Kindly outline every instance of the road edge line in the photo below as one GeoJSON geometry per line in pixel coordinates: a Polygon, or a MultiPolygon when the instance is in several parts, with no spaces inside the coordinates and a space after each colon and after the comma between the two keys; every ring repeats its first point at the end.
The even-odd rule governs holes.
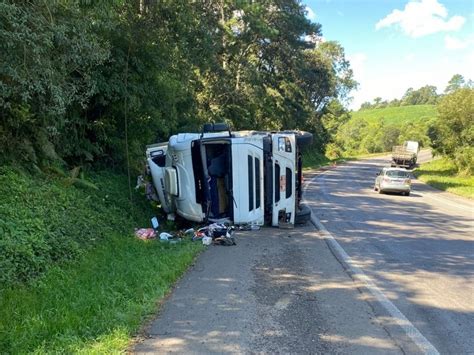
{"type": "MultiPolygon", "coordinates": [[[[363,283],[367,289],[375,298],[379,303],[396,321],[397,325],[401,327],[406,334],[415,344],[418,348],[426,354],[433,355],[439,355],[439,352],[403,314],[383,293],[367,275],[357,266],[354,263],[350,257],[342,247],[325,227],[317,217],[313,214],[311,208],[311,222],[323,235],[326,242],[338,260],[351,275],[350,276],[363,283]]],[[[318,178],[325,173],[324,171],[311,179],[308,183],[304,185],[304,191],[318,178]]]]}

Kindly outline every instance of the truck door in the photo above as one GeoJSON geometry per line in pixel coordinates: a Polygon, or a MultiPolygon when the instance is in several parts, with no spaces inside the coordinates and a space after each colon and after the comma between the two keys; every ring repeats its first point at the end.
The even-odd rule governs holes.
{"type": "Polygon", "coordinates": [[[273,191],[272,225],[276,226],[293,225],[295,220],[296,200],[297,200],[296,191],[296,147],[295,136],[292,134],[272,134],[273,171],[274,182],[273,191]]]}
{"type": "Polygon", "coordinates": [[[263,143],[261,138],[252,139],[244,138],[240,141],[234,140],[232,144],[232,170],[233,221],[237,224],[244,224],[248,223],[260,225],[264,225],[264,200],[263,167],[263,143]]]}
{"type": "Polygon", "coordinates": [[[158,143],[160,144],[151,145],[147,147],[146,154],[148,167],[152,178],[153,184],[157,193],[162,207],[165,212],[168,213],[172,212],[170,204],[166,197],[165,186],[165,173],[166,155],[168,147],[167,144],[169,143],[158,143]]]}

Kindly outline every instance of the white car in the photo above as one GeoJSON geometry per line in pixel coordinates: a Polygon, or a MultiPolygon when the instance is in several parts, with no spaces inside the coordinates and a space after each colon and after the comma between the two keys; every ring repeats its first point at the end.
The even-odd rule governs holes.
{"type": "Polygon", "coordinates": [[[374,190],[380,193],[387,192],[393,192],[400,193],[404,195],[409,196],[411,191],[411,176],[410,172],[405,169],[399,168],[391,168],[385,167],[378,173],[375,182],[374,186],[374,190]]]}
{"type": "Polygon", "coordinates": [[[312,133],[296,131],[271,132],[267,131],[241,131],[231,132],[226,124],[206,124],[201,133],[181,133],[170,137],[168,142],[148,146],[146,151],[148,167],[163,210],[168,214],[176,213],[186,219],[197,222],[209,222],[228,221],[237,224],[247,224],[281,226],[290,226],[308,221],[310,217],[310,208],[300,204],[302,189],[302,167],[300,146],[312,143],[312,133]]]}

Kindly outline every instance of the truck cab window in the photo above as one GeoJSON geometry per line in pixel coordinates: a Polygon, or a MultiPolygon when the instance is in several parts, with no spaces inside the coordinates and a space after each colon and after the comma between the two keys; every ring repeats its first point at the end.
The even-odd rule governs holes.
{"type": "Polygon", "coordinates": [[[260,159],[256,158],[255,159],[255,195],[256,199],[255,203],[255,207],[258,208],[260,207],[261,203],[260,197],[261,193],[260,173],[260,159]]]}
{"type": "Polygon", "coordinates": [[[292,175],[293,177],[292,171],[290,168],[286,168],[286,198],[287,198],[291,197],[292,193],[292,175]]]}
{"type": "Polygon", "coordinates": [[[254,192],[253,179],[254,175],[253,170],[253,157],[249,155],[248,158],[248,183],[249,203],[249,211],[253,210],[254,208],[254,192]]]}
{"type": "Polygon", "coordinates": [[[275,169],[274,173],[275,179],[274,185],[275,189],[275,202],[279,202],[280,200],[280,165],[277,163],[275,163],[275,169]]]}

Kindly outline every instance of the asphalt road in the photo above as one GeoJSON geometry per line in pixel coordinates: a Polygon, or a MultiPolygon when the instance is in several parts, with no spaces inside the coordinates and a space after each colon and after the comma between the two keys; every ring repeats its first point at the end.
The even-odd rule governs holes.
{"type": "MultiPolygon", "coordinates": [[[[354,262],[435,348],[442,354],[474,354],[474,201],[455,197],[450,194],[437,191],[420,182],[414,181],[411,197],[389,194],[379,194],[373,191],[375,175],[380,168],[390,163],[387,157],[350,162],[327,171],[313,178],[306,191],[306,199],[311,207],[313,215],[317,217],[354,262]]],[[[428,153],[424,152],[420,160],[429,159],[428,153]]]]}
{"type": "MultiPolygon", "coordinates": [[[[131,351],[137,353],[229,354],[233,353],[294,354],[423,354],[414,340],[360,279],[354,276],[330,246],[326,232],[308,224],[294,229],[264,228],[258,231],[237,232],[237,246],[210,246],[199,257],[162,305],[156,317],[143,332],[131,351]]],[[[404,316],[441,354],[466,354],[474,351],[474,296],[473,203],[415,182],[411,196],[377,194],[372,189],[376,171],[388,162],[387,158],[375,158],[345,164],[307,178],[305,197],[317,217],[349,255],[353,262],[365,273],[404,316]]],[[[420,160],[430,159],[426,152],[420,160]]]]}
{"type": "Polygon", "coordinates": [[[361,291],[357,282],[353,281],[332,254],[322,236],[311,224],[306,226],[289,230],[273,228],[265,228],[259,231],[237,232],[237,246],[209,246],[179,283],[165,302],[155,320],[145,329],[141,338],[131,351],[135,353],[226,354],[386,354],[416,353],[416,347],[393,338],[361,291]]]}

